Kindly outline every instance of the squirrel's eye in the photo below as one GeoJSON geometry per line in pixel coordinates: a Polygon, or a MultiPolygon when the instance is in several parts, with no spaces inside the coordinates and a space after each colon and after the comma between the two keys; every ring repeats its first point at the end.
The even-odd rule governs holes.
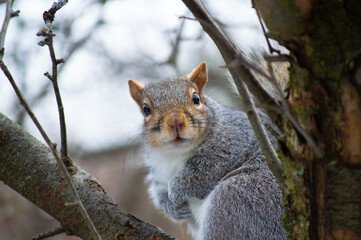
{"type": "Polygon", "coordinates": [[[192,103],[198,105],[200,103],[200,99],[198,95],[195,93],[193,93],[192,98],[192,103]]]}
{"type": "Polygon", "coordinates": [[[145,103],[143,105],[143,111],[145,114],[147,116],[151,114],[151,110],[149,106],[145,103]]]}

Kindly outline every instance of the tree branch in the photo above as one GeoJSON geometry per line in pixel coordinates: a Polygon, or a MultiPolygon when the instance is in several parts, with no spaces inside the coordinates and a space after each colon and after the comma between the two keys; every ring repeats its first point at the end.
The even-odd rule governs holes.
{"type": "MultiPolygon", "coordinates": [[[[93,235],[84,224],[84,219],[80,215],[79,209],[72,204],[68,203],[74,199],[69,186],[64,180],[64,174],[59,172],[59,168],[55,159],[50,149],[37,140],[18,125],[7,118],[0,113],[0,180],[15,190],[42,209],[58,220],[64,228],[70,233],[85,239],[93,239],[93,235]]],[[[80,198],[103,239],[162,239],[167,240],[174,239],[164,233],[158,228],[142,221],[133,216],[118,209],[115,202],[110,198],[106,194],[99,183],[90,175],[75,165],[71,178],[79,194],[80,198]]]]}
{"type": "Polygon", "coordinates": [[[18,11],[14,13],[13,12],[12,10],[13,0],[7,0],[7,2],[5,16],[1,30],[0,35],[0,60],[2,60],[4,55],[4,50],[5,38],[8,26],[11,18],[18,15],[19,13],[19,11],[18,11]]]}
{"type": "MultiPolygon", "coordinates": [[[[83,205],[81,201],[78,193],[74,185],[73,185],[64,162],[60,157],[56,149],[56,144],[52,143],[31,109],[29,105],[23,96],[11,74],[4,62],[0,59],[0,67],[10,82],[20,102],[24,107],[43,137],[45,141],[48,145],[58,163],[60,170],[64,176],[65,180],[69,187],[73,195],[71,199],[77,206],[92,235],[96,239],[102,240],[101,238],[83,205]]],[[[44,12],[43,16],[45,22],[50,24],[50,27],[56,11],[66,4],[67,0],[63,1],[59,0],[58,3],[54,3],[51,9],[49,9],[49,12],[44,12]]],[[[56,57],[53,51],[52,57],[56,57]]],[[[52,33],[47,33],[51,36],[52,36],[52,33]]],[[[55,94],[60,93],[57,90],[55,94]]],[[[45,33],[48,31],[40,31],[45,33]]],[[[55,68],[57,68],[57,62],[55,68]]],[[[58,71],[55,69],[55,73],[58,71]]],[[[10,0],[8,3],[11,4],[10,0]]]]}
{"type": "MultiPolygon", "coordinates": [[[[64,60],[63,64],[60,65],[58,71],[58,75],[62,72],[65,67],[70,61],[77,51],[78,50],[82,48],[92,37],[92,36],[96,31],[97,27],[98,28],[104,23],[101,16],[97,19],[97,20],[95,24],[91,27],[87,34],[84,35],[84,37],[70,44],[70,46],[68,51],[63,58],[64,60]]],[[[36,105],[40,102],[40,100],[46,96],[51,88],[50,87],[52,84],[51,80],[41,87],[37,94],[32,98],[28,100],[30,106],[34,107],[36,105]]],[[[19,116],[16,121],[19,123],[24,121],[25,114],[22,108],[19,112],[18,116],[19,116]]],[[[104,3],[100,6],[104,7],[104,3]]],[[[70,40],[69,38],[67,42],[71,41],[70,40]]]]}
{"type": "Polygon", "coordinates": [[[60,127],[61,145],[61,155],[63,160],[66,164],[69,163],[69,160],[67,144],[67,138],[65,118],[65,114],[58,83],[58,66],[60,63],[64,63],[64,59],[56,59],[55,52],[53,44],[53,39],[54,35],[52,29],[52,22],[50,22],[47,24],[49,28],[48,30],[44,29],[37,33],[38,36],[43,36],[46,38],[42,42],[48,46],[52,64],[52,76],[47,72],[43,75],[47,76],[52,83],[55,95],[58,108],[59,116],[60,127]]]}
{"type": "Polygon", "coordinates": [[[255,5],[255,4],[254,0],[252,0],[252,7],[254,8],[259,21],[265,38],[271,55],[274,51],[275,52],[279,54],[281,54],[281,51],[274,48],[273,48],[271,44],[268,36],[267,35],[266,30],[263,23],[262,19],[258,10],[255,5]]]}
{"type": "Polygon", "coordinates": [[[32,239],[30,240],[40,240],[48,238],[62,233],[64,233],[67,231],[62,227],[58,227],[46,233],[39,234],[36,236],[32,237],[32,239]]]}
{"type": "MultiPolygon", "coordinates": [[[[184,3],[193,14],[199,22],[204,30],[210,37],[214,42],[219,50],[227,66],[229,64],[236,58],[241,58],[241,62],[245,62],[247,61],[243,55],[236,48],[228,38],[219,28],[215,23],[207,12],[198,0],[182,0],[184,3]]],[[[275,105],[275,101],[270,95],[262,86],[258,80],[254,77],[249,68],[243,65],[234,70],[246,84],[249,90],[254,96],[260,104],[265,105],[275,105]]]]}
{"type": "Polygon", "coordinates": [[[232,62],[228,67],[233,79],[236,84],[237,89],[241,99],[242,104],[254,131],[258,142],[265,157],[267,161],[268,166],[280,183],[283,175],[283,171],[280,160],[278,158],[269,138],[265,130],[258,114],[254,103],[248,91],[247,85],[242,81],[237,73],[236,69],[239,68],[240,63],[236,61],[238,60],[232,62]]]}
{"type": "Polygon", "coordinates": [[[89,228],[94,235],[92,236],[99,236],[95,239],[101,239],[95,227],[89,217],[89,216],[82,203],[78,193],[74,185],[73,185],[67,169],[59,154],[56,149],[56,144],[52,143],[52,142],[39,122],[25,99],[22,95],[10,72],[4,62],[0,59],[0,67],[10,82],[21,104],[26,110],[26,111],[40,132],[45,141],[49,147],[59,166],[59,168],[63,175],[64,175],[65,181],[68,185],[74,197],[70,199],[73,200],[78,207],[82,216],[89,227],[89,228]]]}
{"type": "Polygon", "coordinates": [[[250,89],[250,90],[261,103],[269,105],[269,104],[274,105],[275,101],[271,97],[262,87],[259,82],[255,79],[250,70],[243,62],[247,62],[240,52],[236,50],[234,46],[224,33],[223,34],[206,11],[201,5],[200,1],[192,0],[182,0],[185,4],[198,20],[201,25],[217,46],[225,61],[235,83],[241,99],[242,104],[251,124],[261,148],[262,151],[267,160],[267,163],[270,169],[278,180],[280,183],[283,172],[280,161],[278,158],[258,115],[256,108],[249,93],[247,85],[250,89]]]}
{"type": "MultiPolygon", "coordinates": [[[[289,108],[287,103],[283,92],[278,83],[274,74],[274,70],[270,62],[279,61],[285,61],[292,62],[293,60],[289,55],[281,55],[275,56],[269,56],[265,55],[264,58],[267,62],[268,71],[270,75],[266,74],[263,70],[254,65],[248,63],[244,63],[251,69],[266,79],[271,82],[271,83],[275,88],[280,98],[280,102],[281,106],[280,110],[288,119],[297,131],[300,135],[301,134],[310,145],[314,152],[317,158],[323,158],[324,154],[323,150],[318,146],[310,135],[304,130],[293,116],[289,108]]],[[[277,111],[279,108],[273,108],[277,111]]]]}
{"type": "Polygon", "coordinates": [[[169,64],[175,66],[176,66],[176,61],[178,56],[180,45],[182,40],[182,36],[185,24],[185,19],[182,19],[181,23],[177,31],[175,39],[172,44],[172,50],[167,60],[160,64],[169,64]]]}

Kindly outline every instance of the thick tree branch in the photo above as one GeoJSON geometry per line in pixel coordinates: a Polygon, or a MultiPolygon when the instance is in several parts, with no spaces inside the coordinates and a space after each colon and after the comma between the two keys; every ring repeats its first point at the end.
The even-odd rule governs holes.
{"type": "MultiPolygon", "coordinates": [[[[64,180],[64,175],[60,172],[55,159],[50,149],[41,143],[19,126],[0,113],[0,179],[5,183],[58,220],[65,229],[69,232],[84,239],[93,239],[92,234],[85,225],[83,218],[80,215],[79,209],[68,202],[73,200],[73,196],[69,187],[64,180]]],[[[75,165],[71,178],[85,207],[88,211],[90,217],[103,239],[174,239],[163,233],[156,227],[142,221],[133,216],[118,209],[115,202],[107,196],[99,183],[90,175],[75,165]]]]}
{"type": "Polygon", "coordinates": [[[71,199],[78,207],[83,218],[93,235],[93,236],[97,236],[96,239],[101,239],[92,221],[91,221],[75,187],[72,182],[68,172],[67,168],[59,155],[58,151],[56,149],[56,144],[52,143],[52,142],[39,122],[25,99],[22,95],[10,72],[4,62],[0,59],[0,67],[10,82],[19,100],[21,105],[23,105],[30,117],[31,118],[43,137],[45,141],[51,150],[59,166],[59,168],[65,179],[66,183],[69,187],[73,196],[71,199]]]}
{"type": "Polygon", "coordinates": [[[247,62],[240,52],[236,50],[234,46],[222,31],[217,26],[203,7],[201,6],[200,1],[192,0],[182,0],[185,4],[198,20],[204,30],[211,38],[215,42],[227,65],[238,90],[243,106],[251,124],[261,148],[263,153],[266,157],[268,166],[280,182],[282,175],[282,169],[280,161],[278,158],[259,117],[255,106],[248,91],[248,87],[250,90],[261,103],[269,105],[270,104],[276,104],[270,96],[262,87],[259,82],[255,79],[250,70],[243,62],[247,62]]]}

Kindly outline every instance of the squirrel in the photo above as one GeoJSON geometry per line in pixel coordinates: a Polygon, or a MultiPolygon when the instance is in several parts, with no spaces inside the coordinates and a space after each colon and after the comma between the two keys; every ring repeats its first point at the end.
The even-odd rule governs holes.
{"type": "MultiPolygon", "coordinates": [[[[145,155],[144,163],[150,169],[147,178],[149,185],[149,193],[154,204],[173,220],[178,221],[187,220],[189,229],[194,238],[198,240],[243,239],[286,239],[286,233],[283,227],[282,219],[284,214],[282,193],[276,179],[268,167],[251,126],[245,113],[241,111],[237,111],[221,105],[212,99],[204,95],[204,88],[208,79],[206,64],[203,62],[187,76],[169,79],[144,85],[132,79],[128,81],[131,96],[140,107],[144,117],[143,135],[144,139],[145,155]]],[[[271,124],[267,116],[262,116],[262,121],[271,124]]],[[[276,144],[276,137],[270,136],[272,143],[276,144]]]]}

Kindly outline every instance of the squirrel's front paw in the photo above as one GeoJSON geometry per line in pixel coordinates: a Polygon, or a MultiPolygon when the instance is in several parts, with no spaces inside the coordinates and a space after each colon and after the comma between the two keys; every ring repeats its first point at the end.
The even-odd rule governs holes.
{"type": "Polygon", "coordinates": [[[186,200],[184,193],[181,190],[179,184],[178,184],[171,180],[168,185],[168,197],[174,204],[179,205],[180,205],[187,201],[186,200]]]}
{"type": "Polygon", "coordinates": [[[167,205],[166,203],[165,209],[166,207],[166,212],[176,220],[181,220],[186,219],[191,217],[192,215],[191,211],[187,202],[185,202],[180,205],[176,205],[169,201],[167,205]]]}
{"type": "Polygon", "coordinates": [[[192,215],[191,211],[187,202],[184,202],[178,205],[173,203],[168,197],[168,194],[166,193],[162,195],[161,194],[160,204],[166,213],[176,220],[183,220],[191,217],[192,215]]]}

